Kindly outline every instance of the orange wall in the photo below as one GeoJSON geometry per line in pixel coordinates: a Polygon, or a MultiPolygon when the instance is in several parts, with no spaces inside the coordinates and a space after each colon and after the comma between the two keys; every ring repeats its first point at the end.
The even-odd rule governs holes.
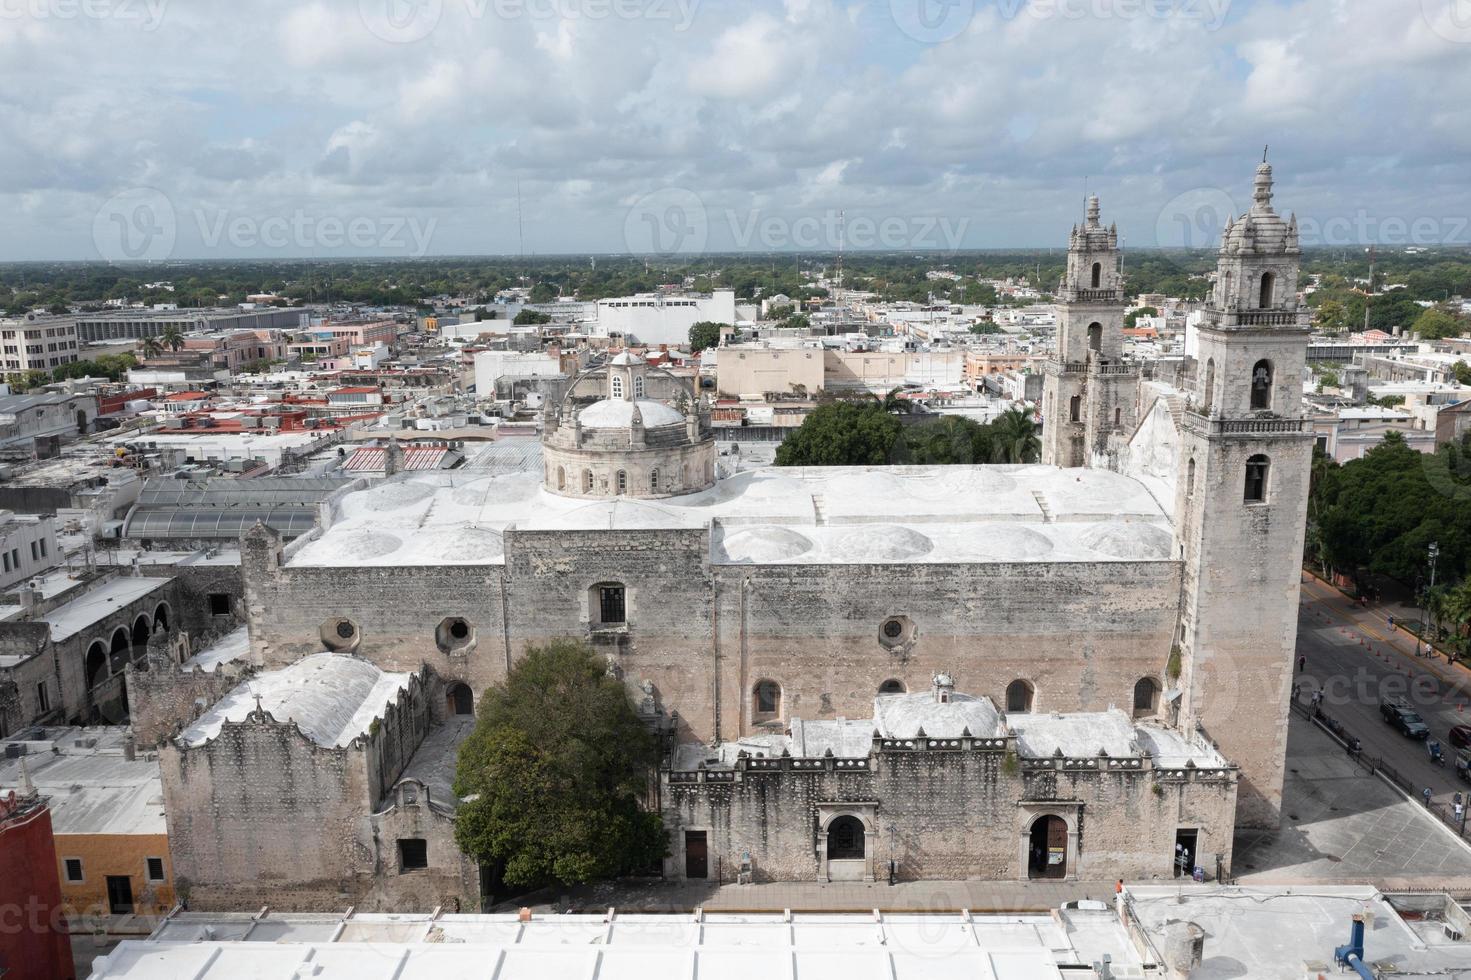
{"type": "Polygon", "coordinates": [[[106,877],[126,875],[131,879],[135,913],[141,914],[164,914],[171,908],[175,900],[173,875],[167,835],[57,835],[54,841],[63,901],[81,915],[99,915],[108,914],[106,877]],[[164,883],[150,883],[146,878],[146,860],[150,856],[163,860],[164,883]],[[67,881],[65,858],[81,858],[84,882],[76,883],[67,881]]]}

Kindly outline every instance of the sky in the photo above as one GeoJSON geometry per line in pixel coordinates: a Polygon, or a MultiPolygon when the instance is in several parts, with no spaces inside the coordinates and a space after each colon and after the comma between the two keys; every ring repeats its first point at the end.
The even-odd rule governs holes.
{"type": "Polygon", "coordinates": [[[0,260],[131,260],[579,253],[966,249],[1063,246],[1091,191],[1128,246],[1210,246],[1224,216],[1249,207],[1253,172],[1269,144],[1279,209],[1299,214],[1305,243],[1341,247],[1471,244],[1471,0],[0,0],[0,260]]]}

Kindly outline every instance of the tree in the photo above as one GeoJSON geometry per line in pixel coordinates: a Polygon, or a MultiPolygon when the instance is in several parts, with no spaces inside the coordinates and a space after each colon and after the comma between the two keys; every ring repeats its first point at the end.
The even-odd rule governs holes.
{"type": "Polygon", "coordinates": [[[634,711],[623,683],[609,675],[606,663],[584,645],[564,639],[531,650],[513,667],[505,681],[484,693],[475,729],[459,749],[454,791],[463,801],[456,815],[455,836],[462,850],[479,862],[499,867],[508,886],[528,889],[550,884],[571,885],[642,871],[665,857],[668,841],[659,816],[640,807],[658,760],[657,740],[634,711]]]}
{"type": "Polygon", "coordinates": [[[970,333],[976,335],[992,335],[1004,333],[1003,329],[992,321],[986,320],[972,324],[969,328],[970,333]]]}
{"type": "Polygon", "coordinates": [[[1458,360],[1452,367],[1457,383],[1464,386],[1471,385],[1471,367],[1463,360],[1458,360]]]}
{"type": "Polygon", "coordinates": [[[513,321],[514,325],[534,325],[548,323],[552,319],[550,315],[529,309],[523,308],[516,315],[513,321]]]}
{"type": "Polygon", "coordinates": [[[1319,305],[1314,317],[1313,324],[1316,329],[1326,334],[1339,334],[1345,331],[1348,325],[1347,312],[1343,303],[1335,299],[1326,299],[1319,305]]]}
{"type": "Polygon", "coordinates": [[[1413,322],[1412,331],[1418,333],[1423,340],[1433,340],[1459,336],[1468,330],[1468,325],[1465,320],[1439,308],[1425,309],[1413,322]]]}
{"type": "Polygon", "coordinates": [[[810,319],[806,314],[794,313],[783,320],[778,326],[780,329],[800,329],[804,330],[810,328],[810,319]]]}
{"type": "Polygon", "coordinates": [[[992,455],[991,462],[1016,464],[1036,462],[1040,453],[1040,442],[1037,425],[1031,413],[1018,408],[1012,408],[1003,413],[990,423],[992,443],[992,455]]]}
{"type": "Polygon", "coordinates": [[[1158,316],[1158,312],[1157,308],[1150,306],[1142,306],[1127,313],[1125,319],[1124,326],[1131,329],[1135,327],[1139,319],[1143,317],[1153,317],[1158,316]]]}
{"type": "Polygon", "coordinates": [[[999,300],[995,287],[988,283],[982,283],[974,281],[967,281],[963,290],[961,300],[964,305],[974,305],[995,306],[999,300]]]}
{"type": "Polygon", "coordinates": [[[13,393],[22,394],[42,386],[50,382],[51,378],[47,372],[39,370],[29,370],[21,372],[13,372],[5,376],[5,380],[10,386],[13,393]]]}
{"type": "Polygon", "coordinates": [[[689,331],[689,340],[691,351],[696,354],[705,349],[718,346],[720,338],[721,329],[730,325],[711,321],[700,321],[693,324],[689,331]]]}
{"type": "Polygon", "coordinates": [[[145,359],[159,356],[162,352],[162,346],[156,337],[145,337],[141,343],[141,348],[145,359]]]}
{"type": "Polygon", "coordinates": [[[877,402],[838,402],[821,406],[808,415],[799,428],[787,436],[777,450],[775,465],[787,466],[886,465],[900,432],[901,423],[877,402]]]}
{"type": "Polygon", "coordinates": [[[177,325],[170,324],[164,328],[159,337],[161,344],[176,352],[182,348],[185,342],[183,333],[177,325]]]}
{"type": "Polygon", "coordinates": [[[537,304],[554,302],[557,297],[557,290],[552,284],[545,282],[538,282],[533,287],[530,293],[530,302],[537,304]]]}

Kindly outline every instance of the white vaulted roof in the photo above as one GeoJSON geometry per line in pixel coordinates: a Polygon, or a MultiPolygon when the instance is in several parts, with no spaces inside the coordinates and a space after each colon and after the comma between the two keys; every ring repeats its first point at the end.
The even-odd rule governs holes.
{"type": "MultiPolygon", "coordinates": [[[[587,428],[631,428],[635,402],[619,399],[605,399],[588,406],[579,413],[580,423],[587,428]]],[[[682,424],[685,418],[676,410],[658,401],[638,400],[637,404],[642,420],[642,425],[648,428],[682,424]]]]}

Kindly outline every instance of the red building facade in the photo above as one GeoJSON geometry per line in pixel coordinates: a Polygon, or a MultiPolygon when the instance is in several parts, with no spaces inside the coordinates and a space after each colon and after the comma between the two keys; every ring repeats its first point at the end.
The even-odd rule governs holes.
{"type": "Polygon", "coordinates": [[[13,791],[0,799],[0,974],[8,980],[72,980],[76,976],[62,901],[50,812],[44,801],[34,796],[19,797],[13,791]]]}

